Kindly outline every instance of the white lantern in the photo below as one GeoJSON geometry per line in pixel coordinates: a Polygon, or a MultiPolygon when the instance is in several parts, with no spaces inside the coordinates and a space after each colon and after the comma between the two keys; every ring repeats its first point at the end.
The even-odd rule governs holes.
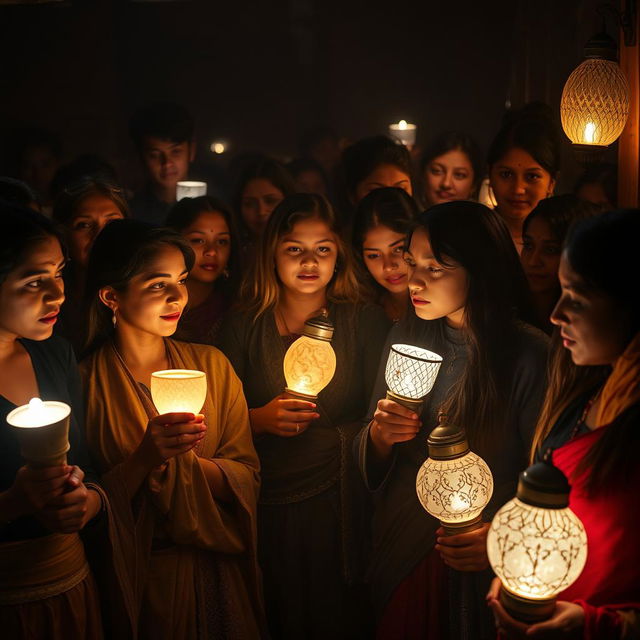
{"type": "Polygon", "coordinates": [[[585,564],[587,555],[587,537],[582,523],[568,507],[569,485],[562,471],[545,462],[531,466],[521,474],[516,497],[504,505],[494,516],[487,538],[487,550],[490,564],[502,583],[500,601],[512,616],[525,622],[534,622],[547,618],[554,612],[556,595],[567,589],[579,576],[585,564]]]}
{"type": "Polygon", "coordinates": [[[318,316],[305,322],[303,334],[291,344],[285,355],[283,363],[284,374],[287,386],[285,392],[291,396],[311,401],[315,400],[319,394],[331,381],[335,373],[336,365],[336,356],[331,344],[334,328],[325,316],[318,316]]]}
{"type": "Polygon", "coordinates": [[[178,181],[176,189],[176,200],[178,201],[186,197],[194,198],[206,195],[207,191],[207,185],[205,182],[195,181],[178,181]]]}
{"type": "Polygon", "coordinates": [[[203,407],[207,392],[207,384],[205,372],[192,370],[171,369],[153,372],[151,376],[151,393],[153,401],[160,415],[168,413],[189,413],[198,414],[203,407]]]}
{"type": "Polygon", "coordinates": [[[397,123],[393,123],[389,125],[389,135],[400,144],[409,147],[415,146],[417,128],[415,124],[409,123],[405,120],[401,120],[397,123]]]}
{"type": "Polygon", "coordinates": [[[431,433],[428,438],[429,456],[420,468],[416,480],[417,495],[424,509],[430,514],[439,520],[447,535],[452,535],[473,530],[481,526],[481,514],[491,498],[493,491],[493,479],[489,467],[481,457],[470,451],[464,430],[445,423],[446,416],[442,413],[439,417],[440,423],[431,433]]]}
{"type": "Polygon", "coordinates": [[[418,413],[420,412],[423,398],[431,391],[437,377],[442,361],[442,356],[425,349],[406,344],[393,344],[390,350],[385,371],[385,378],[388,388],[386,397],[418,413]]]}

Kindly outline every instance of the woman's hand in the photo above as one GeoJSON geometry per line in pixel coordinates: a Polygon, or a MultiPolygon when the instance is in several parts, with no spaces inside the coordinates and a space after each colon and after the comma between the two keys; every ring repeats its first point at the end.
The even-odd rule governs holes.
{"type": "Polygon", "coordinates": [[[391,453],[393,444],[412,440],[420,430],[421,422],[418,415],[409,409],[389,399],[380,399],[378,403],[369,432],[371,442],[379,458],[387,458],[391,453]]]}
{"type": "Polygon", "coordinates": [[[19,503],[20,507],[19,512],[13,514],[13,519],[25,515],[33,515],[41,512],[44,507],[64,492],[65,487],[71,476],[74,467],[66,465],[35,469],[28,466],[21,467],[17,473],[13,485],[10,490],[14,503],[19,503]]]}
{"type": "Polygon", "coordinates": [[[316,405],[309,401],[294,399],[283,394],[276,397],[263,407],[251,409],[249,413],[252,430],[257,435],[268,433],[283,437],[294,437],[304,432],[312,421],[320,417],[316,410],[316,405]]]}
{"type": "Polygon", "coordinates": [[[167,413],[155,417],[148,422],[147,428],[139,448],[140,453],[151,468],[161,465],[171,458],[187,452],[193,448],[204,438],[207,428],[203,421],[205,417],[201,414],[195,415],[191,413],[167,413]]]}
{"type": "Polygon", "coordinates": [[[489,567],[486,546],[486,539],[490,524],[484,522],[480,528],[467,532],[454,535],[446,536],[442,527],[436,531],[437,539],[436,549],[440,554],[446,565],[458,571],[481,571],[489,567]]]}
{"type": "Polygon", "coordinates": [[[518,621],[510,616],[499,601],[499,594],[501,583],[499,579],[495,578],[487,595],[488,606],[492,609],[498,629],[504,638],[511,640],[518,640],[536,638],[542,640],[567,640],[583,638],[584,622],[584,611],[582,607],[576,604],[564,601],[558,601],[551,617],[545,621],[530,625],[518,621]]]}

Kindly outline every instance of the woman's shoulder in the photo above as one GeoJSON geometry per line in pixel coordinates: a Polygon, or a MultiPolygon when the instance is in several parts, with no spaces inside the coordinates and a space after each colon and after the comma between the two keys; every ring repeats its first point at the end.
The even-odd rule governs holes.
{"type": "Polygon", "coordinates": [[[229,360],[221,350],[214,346],[197,343],[186,342],[169,339],[168,341],[172,346],[176,350],[184,357],[197,363],[201,363],[208,366],[209,368],[214,367],[218,369],[226,369],[231,367],[229,360]]]}
{"type": "Polygon", "coordinates": [[[514,334],[514,344],[520,359],[533,359],[537,360],[542,358],[546,359],[548,355],[550,340],[545,333],[533,326],[523,322],[518,322],[515,327],[514,334]]]}
{"type": "Polygon", "coordinates": [[[70,342],[66,339],[58,335],[54,335],[49,338],[41,341],[37,341],[24,338],[20,340],[31,356],[60,366],[66,370],[71,365],[76,365],[76,361],[74,352],[70,342]]]}

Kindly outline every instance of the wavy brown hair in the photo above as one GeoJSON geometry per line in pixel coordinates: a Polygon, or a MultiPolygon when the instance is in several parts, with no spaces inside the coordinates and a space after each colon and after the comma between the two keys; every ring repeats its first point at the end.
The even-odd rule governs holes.
{"type": "Polygon", "coordinates": [[[276,272],[275,259],[277,247],[283,236],[291,232],[297,222],[316,219],[325,222],[334,236],[337,248],[336,272],[327,286],[327,299],[334,303],[357,302],[361,300],[358,284],[353,265],[353,259],[348,247],[341,238],[335,212],[325,197],[315,194],[294,194],[286,197],[272,212],[259,245],[255,261],[243,280],[239,299],[243,301],[241,308],[254,314],[256,319],[266,312],[276,307],[280,299],[281,283],[276,272]]]}

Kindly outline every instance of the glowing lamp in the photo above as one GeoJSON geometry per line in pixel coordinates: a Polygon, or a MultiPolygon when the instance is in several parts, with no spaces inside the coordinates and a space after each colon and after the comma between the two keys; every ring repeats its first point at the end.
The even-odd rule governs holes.
{"type": "Polygon", "coordinates": [[[442,357],[428,350],[406,344],[395,344],[391,346],[385,370],[385,378],[388,388],[386,397],[406,407],[419,414],[422,406],[422,400],[431,390],[434,384],[442,362],[442,357]]]}
{"type": "Polygon", "coordinates": [[[185,197],[193,198],[206,195],[207,191],[207,185],[205,182],[195,181],[180,181],[177,183],[176,194],[176,200],[178,201],[185,197]]]}
{"type": "Polygon", "coordinates": [[[617,46],[615,41],[604,32],[593,37],[585,47],[585,60],[571,73],[564,86],[560,106],[561,120],[564,131],[574,145],[577,152],[587,161],[597,160],[605,148],[616,140],[622,132],[628,117],[630,100],[628,82],[617,62],[617,46]]]}
{"type": "Polygon", "coordinates": [[[201,371],[176,369],[171,369],[153,372],[151,376],[151,393],[153,401],[159,414],[183,412],[198,414],[202,408],[207,395],[207,383],[205,373],[201,371]]]}
{"type": "Polygon", "coordinates": [[[439,424],[430,434],[428,440],[429,456],[420,468],[416,480],[416,488],[419,500],[426,511],[439,520],[447,536],[472,530],[482,526],[481,515],[493,494],[493,479],[489,467],[481,457],[470,451],[464,430],[446,423],[446,416],[440,413],[439,424]]]}
{"type": "Polygon", "coordinates": [[[220,141],[213,141],[210,146],[210,151],[214,154],[219,155],[224,154],[227,150],[228,145],[224,142],[220,141]]]}
{"type": "Polygon", "coordinates": [[[416,138],[416,132],[417,128],[415,124],[411,124],[404,120],[400,120],[398,123],[393,123],[389,125],[389,135],[400,144],[411,147],[415,144],[416,138]]]}
{"type": "Polygon", "coordinates": [[[321,315],[310,319],[305,322],[302,336],[295,340],[288,349],[285,355],[283,365],[286,387],[285,392],[291,396],[312,401],[316,399],[319,394],[330,382],[335,374],[336,364],[336,356],[331,344],[334,328],[332,324],[325,316],[321,315]]]}
{"type": "Polygon", "coordinates": [[[568,507],[569,485],[563,473],[546,461],[531,466],[520,475],[516,497],[504,505],[494,516],[487,538],[487,548],[490,564],[502,583],[500,601],[512,616],[524,622],[534,622],[548,618],[554,612],[556,595],[568,588],[579,576],[585,564],[587,555],[587,540],[583,524],[568,507]]]}
{"type": "Polygon", "coordinates": [[[20,406],[9,413],[7,417],[7,423],[11,426],[19,442],[22,455],[28,465],[34,468],[41,468],[66,464],[66,455],[70,447],[68,439],[69,421],[71,408],[66,403],[52,401],[43,401],[39,398],[32,398],[28,404],[20,406]]]}

